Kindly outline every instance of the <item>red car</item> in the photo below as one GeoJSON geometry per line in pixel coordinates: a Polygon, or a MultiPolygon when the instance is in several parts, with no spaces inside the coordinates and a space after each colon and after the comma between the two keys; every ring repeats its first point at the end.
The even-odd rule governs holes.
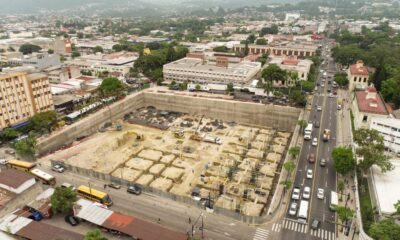
{"type": "Polygon", "coordinates": [[[315,163],[315,154],[313,153],[308,154],[308,158],[307,156],[309,163],[315,163]]]}

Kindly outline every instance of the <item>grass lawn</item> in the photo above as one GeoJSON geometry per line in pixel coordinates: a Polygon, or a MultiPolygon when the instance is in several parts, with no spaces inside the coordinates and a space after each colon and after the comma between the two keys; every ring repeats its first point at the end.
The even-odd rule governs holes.
{"type": "Polygon", "coordinates": [[[362,183],[359,178],[359,194],[361,211],[363,224],[364,230],[367,234],[369,231],[369,229],[372,223],[374,223],[374,211],[372,207],[370,195],[368,185],[367,179],[363,179],[362,183]]]}

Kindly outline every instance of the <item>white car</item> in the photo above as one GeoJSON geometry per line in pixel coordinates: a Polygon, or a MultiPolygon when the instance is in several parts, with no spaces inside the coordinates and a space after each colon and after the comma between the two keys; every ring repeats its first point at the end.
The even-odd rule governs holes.
{"type": "Polygon", "coordinates": [[[310,187],[306,186],[305,188],[304,186],[303,195],[304,200],[305,199],[309,199],[310,198],[310,194],[311,190],[310,187]]]}
{"type": "Polygon", "coordinates": [[[309,134],[305,134],[304,137],[305,140],[311,140],[311,135],[309,134]]]}
{"type": "Polygon", "coordinates": [[[312,146],[317,146],[318,144],[318,140],[315,136],[312,141],[312,146]]]}
{"type": "Polygon", "coordinates": [[[52,169],[52,170],[56,172],[63,173],[65,169],[64,168],[64,167],[58,164],[57,164],[53,166],[52,169]]]}
{"type": "Polygon", "coordinates": [[[318,106],[317,109],[317,111],[322,111],[322,107],[320,106],[318,106]]]}
{"type": "Polygon", "coordinates": [[[300,189],[297,187],[296,186],[293,190],[292,197],[293,200],[299,200],[300,198],[300,189]]]}
{"type": "Polygon", "coordinates": [[[294,216],[296,215],[297,211],[297,204],[296,202],[292,202],[289,209],[289,215],[294,216]]]}
{"type": "Polygon", "coordinates": [[[308,179],[312,179],[313,175],[313,170],[312,169],[308,169],[306,175],[308,179]]]}
{"type": "Polygon", "coordinates": [[[317,198],[320,199],[324,199],[324,189],[320,188],[318,188],[317,193],[317,198]]]}

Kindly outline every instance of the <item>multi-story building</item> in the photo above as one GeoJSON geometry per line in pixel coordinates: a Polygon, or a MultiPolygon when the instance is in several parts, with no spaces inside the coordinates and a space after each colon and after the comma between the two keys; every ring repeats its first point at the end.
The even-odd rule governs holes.
{"type": "Polygon", "coordinates": [[[71,54],[72,52],[72,44],[70,39],[69,38],[65,38],[62,36],[58,37],[56,37],[54,41],[54,49],[53,47],[54,53],[59,54],[65,55],[67,54],[71,54]]]}
{"type": "Polygon", "coordinates": [[[60,57],[58,54],[38,53],[33,53],[29,55],[25,55],[21,58],[16,58],[10,59],[9,58],[8,63],[26,66],[32,66],[36,68],[41,70],[52,66],[56,66],[61,64],[60,57]]]}
{"type": "Polygon", "coordinates": [[[391,118],[377,117],[372,117],[370,125],[370,129],[374,129],[378,131],[384,138],[384,143],[385,147],[389,152],[393,152],[399,155],[400,151],[400,119],[391,118]]]}
{"type": "MultiPolygon", "coordinates": [[[[280,56],[284,55],[287,56],[296,56],[300,58],[311,57],[315,55],[318,48],[318,46],[314,44],[306,43],[284,42],[279,42],[277,43],[273,43],[266,45],[260,45],[250,44],[248,45],[249,53],[254,54],[262,54],[267,53],[271,55],[280,56]]],[[[246,44],[236,44],[233,48],[235,52],[245,52],[246,44]]]]}
{"type": "Polygon", "coordinates": [[[371,86],[366,88],[366,90],[355,91],[355,97],[353,101],[352,108],[354,115],[354,122],[356,128],[368,128],[370,125],[372,117],[385,117],[389,116],[389,112],[387,108],[385,103],[379,94],[373,86],[371,86]]]}
{"type": "Polygon", "coordinates": [[[368,69],[365,65],[364,67],[364,62],[361,60],[357,60],[356,64],[350,65],[350,66],[347,73],[349,82],[349,91],[351,92],[355,89],[366,89],[368,86],[369,73],[368,69]]]}
{"type": "MultiPolygon", "coordinates": [[[[267,64],[275,64],[284,70],[289,71],[297,72],[298,76],[298,80],[307,80],[310,69],[313,63],[311,60],[307,59],[298,59],[297,57],[293,56],[291,57],[271,57],[271,61],[267,64]]],[[[296,84],[294,82],[290,83],[282,82],[283,81],[274,82],[275,87],[276,86],[283,86],[292,85],[296,84]]]]}
{"type": "Polygon", "coordinates": [[[176,81],[181,82],[185,81],[199,83],[220,83],[225,84],[232,83],[237,85],[241,85],[251,81],[261,69],[261,63],[257,62],[240,62],[232,65],[226,57],[222,57],[216,58],[215,63],[213,63],[204,59],[187,57],[167,64],[163,66],[164,80],[168,82],[176,81]]]}
{"type": "Polygon", "coordinates": [[[0,129],[10,126],[14,126],[26,121],[30,117],[37,113],[52,110],[54,109],[53,105],[52,94],[51,96],[49,81],[47,75],[38,73],[27,74],[23,72],[16,73],[10,73],[4,74],[0,73],[0,129]]]}

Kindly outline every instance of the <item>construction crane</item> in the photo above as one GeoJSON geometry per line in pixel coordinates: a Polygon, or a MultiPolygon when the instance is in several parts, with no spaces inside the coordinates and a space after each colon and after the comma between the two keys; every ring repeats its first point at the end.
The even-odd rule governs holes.
{"type": "Polygon", "coordinates": [[[190,138],[191,140],[200,141],[202,140],[202,137],[200,135],[200,128],[202,121],[204,117],[204,115],[202,115],[197,127],[194,133],[195,134],[192,134],[190,138]]]}

